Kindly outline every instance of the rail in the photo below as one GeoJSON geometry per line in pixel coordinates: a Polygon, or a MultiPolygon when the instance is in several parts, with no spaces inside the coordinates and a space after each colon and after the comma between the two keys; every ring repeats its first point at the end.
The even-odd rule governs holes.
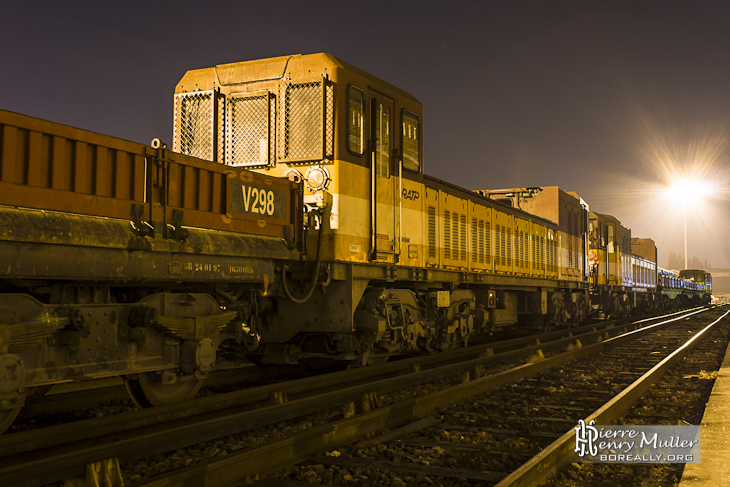
{"type": "MultiPolygon", "coordinates": [[[[591,327],[583,333],[562,335],[551,343],[535,343],[534,337],[503,342],[505,348],[517,347],[520,341],[531,340],[532,345],[496,355],[489,351],[496,344],[486,344],[468,349],[401,361],[199,399],[184,405],[155,408],[0,437],[0,476],[6,486],[39,485],[83,475],[86,465],[110,458],[125,462],[316,412],[347,404],[364,404],[373,391],[382,393],[456,376],[467,382],[421,398],[412,399],[358,415],[255,450],[228,457],[221,466],[216,462],[192,471],[195,476],[203,475],[210,482],[224,481],[222,477],[237,472],[243,476],[276,468],[296,460],[291,454],[307,455],[334,445],[355,441],[384,428],[394,429],[425,416],[437,408],[541,372],[601,349],[619,338],[608,339],[607,333],[618,333],[621,328],[597,329],[591,327]],[[484,366],[529,355],[548,346],[574,348],[571,352],[561,354],[482,378],[484,366]],[[587,343],[591,340],[602,340],[594,345],[579,346],[579,340],[587,343]],[[245,404],[263,406],[245,412],[245,404]]],[[[623,334],[624,339],[652,330],[663,324],[654,324],[623,334]]],[[[165,483],[149,485],[172,485],[191,471],[166,477],[165,483]]],[[[669,323],[689,316],[682,313],[663,323],[669,323]]],[[[625,324],[625,328],[635,328],[637,324],[625,324]]]]}
{"type": "MultiPolygon", "coordinates": [[[[730,310],[708,325],[679,348],[669,355],[614,398],[585,419],[586,423],[595,420],[597,424],[609,424],[622,416],[643,396],[650,387],[664,376],[666,372],[680,362],[699,342],[711,328],[727,316],[730,310]]],[[[529,487],[553,475],[576,458],[574,448],[575,432],[571,430],[562,436],[552,444],[527,462],[520,468],[498,483],[495,487],[529,487]]]]}

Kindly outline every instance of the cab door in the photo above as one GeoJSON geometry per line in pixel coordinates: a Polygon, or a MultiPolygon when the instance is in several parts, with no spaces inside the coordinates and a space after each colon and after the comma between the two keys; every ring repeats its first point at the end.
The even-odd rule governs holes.
{"type": "Polygon", "coordinates": [[[397,241],[398,235],[398,193],[399,174],[395,170],[397,161],[394,160],[396,138],[395,136],[396,128],[394,124],[394,101],[379,93],[370,91],[370,102],[371,124],[370,131],[371,212],[371,247],[371,260],[394,263],[398,261],[399,245],[397,241]]]}

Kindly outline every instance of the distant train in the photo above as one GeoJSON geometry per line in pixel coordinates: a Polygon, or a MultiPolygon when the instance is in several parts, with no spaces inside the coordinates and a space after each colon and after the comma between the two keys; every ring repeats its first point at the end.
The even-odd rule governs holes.
{"type": "Polygon", "coordinates": [[[579,312],[576,320],[571,312],[567,318],[573,322],[581,322],[585,312],[596,317],[624,317],[633,312],[653,312],[675,308],[709,303],[712,294],[711,275],[703,270],[683,270],[679,272],[660,268],[657,264],[657,247],[651,238],[632,238],[630,229],[622,225],[616,217],[589,211],[587,203],[574,193],[561,190],[556,187],[536,187],[495,190],[482,190],[477,192],[503,203],[559,223],[567,242],[563,247],[562,262],[575,263],[577,259],[570,254],[579,248],[579,259],[586,257],[587,262],[577,264],[587,272],[585,279],[589,284],[590,308],[579,312]],[[573,211],[571,218],[566,209],[578,205],[585,211],[581,214],[573,211]],[[576,241],[569,238],[576,232],[580,235],[576,241]],[[560,214],[558,207],[562,207],[564,215],[560,214]]]}
{"type": "Polygon", "coordinates": [[[588,316],[622,316],[637,308],[654,309],[709,300],[712,278],[699,270],[677,275],[657,268],[654,241],[634,238],[614,217],[593,213],[579,196],[556,187],[471,191],[423,174],[423,107],[412,95],[325,53],[228,64],[188,72],[175,88],[173,151],[156,139],[150,147],[4,111],[0,115],[0,432],[9,427],[27,398],[56,383],[122,376],[134,401],[142,407],[179,402],[193,397],[216,364],[289,363],[326,358],[362,366],[387,360],[391,355],[464,346],[472,336],[523,322],[544,328],[577,324],[588,316]]]}
{"type": "Polygon", "coordinates": [[[591,269],[591,286],[592,302],[597,309],[619,317],[626,316],[635,309],[648,312],[700,304],[706,304],[710,302],[712,292],[711,275],[703,270],[683,270],[678,272],[660,268],[657,264],[657,249],[653,240],[648,238],[632,238],[630,229],[623,226],[615,217],[591,212],[589,232],[590,245],[589,254],[589,265],[591,269]]]}

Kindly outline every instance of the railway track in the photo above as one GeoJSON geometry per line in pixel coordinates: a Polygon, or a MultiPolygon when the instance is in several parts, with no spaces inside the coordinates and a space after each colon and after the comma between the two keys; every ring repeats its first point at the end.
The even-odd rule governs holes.
{"type": "MultiPolygon", "coordinates": [[[[24,431],[60,423],[75,421],[133,410],[137,407],[132,402],[121,378],[110,378],[91,381],[67,383],[54,386],[43,395],[27,401],[15,422],[9,429],[9,433],[24,431]]],[[[212,394],[279,381],[320,373],[319,371],[308,374],[298,365],[285,365],[261,367],[232,367],[224,363],[215,370],[206,381],[200,396],[212,394]]],[[[625,323],[613,321],[587,325],[569,330],[559,330],[547,333],[531,334],[517,338],[502,336],[497,340],[492,339],[487,347],[496,353],[531,346],[537,341],[544,343],[564,338],[569,334],[576,335],[592,331],[623,325],[625,323]]],[[[651,319],[632,322],[637,326],[648,323],[651,319]]]]}
{"type": "MultiPolygon", "coordinates": [[[[21,411],[16,422],[9,428],[9,433],[24,431],[55,424],[75,421],[133,410],[137,407],[132,402],[121,378],[111,378],[91,381],[55,385],[44,395],[28,401],[21,411]]],[[[293,378],[299,378],[322,373],[322,371],[307,373],[298,365],[271,365],[264,367],[232,367],[224,363],[218,366],[206,381],[205,385],[200,394],[202,396],[275,382],[280,382],[293,378]]],[[[467,352],[476,355],[488,349],[497,353],[532,346],[537,341],[544,343],[564,338],[570,334],[574,335],[612,327],[619,324],[614,322],[603,323],[565,330],[513,338],[505,336],[480,348],[474,347],[475,352],[467,352]]],[[[430,367],[437,365],[438,361],[425,361],[423,366],[430,367]]],[[[637,326],[648,321],[635,322],[637,326]]],[[[450,360],[447,354],[443,360],[450,360]]]]}
{"type": "MultiPolygon", "coordinates": [[[[728,328],[715,330],[707,339],[700,342],[692,352],[675,367],[668,371],[666,375],[641,398],[617,423],[622,424],[647,425],[663,425],[700,424],[719,368],[726,350],[728,328]]],[[[683,475],[684,463],[664,463],[649,465],[587,463],[579,465],[571,465],[559,472],[545,487],[579,487],[605,486],[607,481],[624,485],[645,485],[655,487],[663,487],[676,486],[683,475]]]]}
{"type": "Polygon", "coordinates": [[[657,471],[664,469],[668,481],[677,477],[677,465],[620,467],[617,475],[615,465],[575,464],[564,472],[561,467],[575,459],[573,428],[580,419],[597,419],[597,424],[606,424],[623,416],[630,424],[675,424],[679,421],[699,423],[704,405],[701,393],[709,394],[712,383],[685,385],[687,374],[698,379],[707,368],[719,366],[728,340],[728,327],[710,329],[702,347],[675,373],[671,374],[636,406],[631,407],[667,369],[679,362],[688,351],[687,339],[688,331],[694,336],[708,324],[708,318],[696,316],[690,323],[682,321],[657,333],[619,345],[609,352],[571,363],[569,368],[558,368],[442,410],[426,419],[414,422],[411,427],[310,457],[304,462],[252,484],[261,487],[271,485],[298,485],[303,482],[342,485],[468,485],[527,486],[537,485],[554,473],[562,473],[548,485],[559,486],[616,485],[616,474],[623,485],[632,485],[629,479],[645,477],[653,479],[648,485],[659,485],[657,471]],[[683,388],[701,407],[690,408],[688,401],[669,401],[683,388]]]}
{"type": "MultiPolygon", "coordinates": [[[[53,416],[52,420],[67,422],[93,417],[95,411],[100,411],[98,415],[113,414],[115,410],[120,412],[131,410],[136,408],[126,389],[122,378],[111,378],[92,381],[63,384],[52,387],[46,394],[29,402],[24,406],[15,422],[9,430],[10,433],[44,426],[41,421],[30,421],[53,416]]],[[[262,367],[251,366],[233,369],[225,367],[217,369],[206,381],[206,385],[200,394],[201,396],[211,394],[234,387],[250,387],[291,378],[302,377],[307,375],[295,366],[276,366],[262,367]]]]}
{"type": "MultiPolygon", "coordinates": [[[[645,322],[606,329],[591,327],[575,329],[569,334],[557,332],[542,337],[542,343],[535,343],[534,337],[478,346],[472,348],[276,384],[198,399],[182,406],[156,408],[9,435],[0,439],[0,474],[6,485],[41,485],[85,474],[88,465],[107,459],[114,459],[125,465],[129,480],[160,485],[172,485],[189,475],[199,475],[200,468],[214,472],[218,471],[216,454],[223,436],[239,433],[237,450],[250,458],[257,455],[266,460],[261,466],[261,473],[297,460],[275,452],[282,441],[292,443],[287,448],[301,451],[321,451],[328,446],[322,443],[321,433],[339,445],[361,439],[369,432],[410,423],[415,418],[426,416],[429,409],[440,405],[512,382],[522,375],[529,375],[566,362],[591,347],[577,347],[580,341],[586,343],[602,340],[599,346],[621,339],[607,339],[608,335],[649,324],[645,322]],[[160,479],[148,481],[133,473],[136,460],[176,450],[170,457],[179,456],[181,465],[190,464],[183,448],[208,441],[200,462],[176,473],[168,473],[160,479]],[[507,367],[505,363],[524,360],[526,356],[540,357],[547,349],[574,348],[569,354],[554,352],[554,356],[526,365],[507,367]],[[307,436],[314,446],[302,447],[294,437],[307,436]],[[271,444],[272,438],[283,436],[281,431],[289,431],[289,436],[271,444]],[[298,423],[293,420],[306,415],[313,415],[298,423]],[[254,432],[262,427],[267,431],[260,435],[254,432]],[[430,401],[422,398],[425,393],[433,396],[430,401]],[[270,443],[262,450],[256,443],[270,443]]],[[[223,459],[250,466],[248,461],[241,462],[240,453],[226,451],[223,459]]],[[[239,472],[239,479],[258,472],[239,472]]],[[[635,334],[654,329],[653,325],[644,327],[635,334]]],[[[230,468],[220,467],[224,471],[237,471],[230,468]]]]}

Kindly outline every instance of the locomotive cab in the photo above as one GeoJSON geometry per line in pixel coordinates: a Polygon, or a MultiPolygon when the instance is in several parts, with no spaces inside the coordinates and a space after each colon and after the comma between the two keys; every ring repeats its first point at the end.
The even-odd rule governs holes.
{"type": "MultiPolygon", "coordinates": [[[[423,264],[421,255],[413,250],[413,245],[419,245],[420,235],[402,225],[403,213],[420,210],[421,197],[417,184],[422,180],[422,105],[411,95],[328,54],[289,56],[221,65],[187,72],[176,87],[173,150],[231,166],[244,167],[257,172],[304,181],[305,187],[304,200],[312,214],[322,213],[311,222],[318,229],[323,222],[324,237],[320,251],[321,260],[348,262],[381,262],[418,266],[423,264]]],[[[269,211],[268,201],[258,202],[254,194],[247,211],[264,213],[269,211]]],[[[314,260],[317,250],[316,231],[310,233],[309,258],[314,260]]]]}

